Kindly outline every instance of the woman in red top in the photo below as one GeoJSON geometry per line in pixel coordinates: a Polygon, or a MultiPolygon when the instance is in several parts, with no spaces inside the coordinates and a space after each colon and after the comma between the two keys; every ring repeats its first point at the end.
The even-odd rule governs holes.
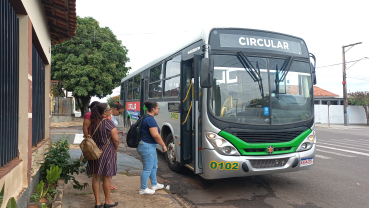
{"type": "Polygon", "coordinates": [[[83,128],[84,137],[86,138],[89,134],[90,136],[90,132],[89,128],[91,124],[91,118],[90,120],[91,112],[92,108],[100,103],[101,102],[95,101],[91,103],[88,107],[90,109],[90,113],[89,111],[84,117],[83,128]]]}

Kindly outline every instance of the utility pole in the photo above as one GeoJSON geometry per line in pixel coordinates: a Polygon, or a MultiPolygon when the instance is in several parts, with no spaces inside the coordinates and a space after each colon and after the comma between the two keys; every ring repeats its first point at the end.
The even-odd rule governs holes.
{"type": "Polygon", "coordinates": [[[351,49],[354,45],[360,44],[363,42],[359,42],[359,43],[352,44],[344,46],[342,46],[342,50],[343,66],[342,73],[343,71],[343,83],[342,81],[343,87],[343,91],[344,109],[344,126],[349,126],[349,122],[348,107],[347,89],[346,74],[346,69],[345,56],[345,52],[346,52],[351,49]],[[345,50],[346,46],[347,47],[351,47],[346,51],[345,50]]]}

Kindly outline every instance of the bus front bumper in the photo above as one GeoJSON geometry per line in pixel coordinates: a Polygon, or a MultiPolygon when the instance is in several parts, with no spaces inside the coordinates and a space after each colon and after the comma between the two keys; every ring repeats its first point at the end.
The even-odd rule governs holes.
{"type": "Polygon", "coordinates": [[[234,177],[242,177],[246,176],[268,174],[290,172],[311,169],[313,166],[313,160],[315,156],[316,147],[314,143],[310,150],[301,152],[297,152],[286,154],[275,155],[259,156],[228,156],[219,154],[215,149],[202,149],[203,167],[203,177],[206,179],[214,179],[234,177]]]}

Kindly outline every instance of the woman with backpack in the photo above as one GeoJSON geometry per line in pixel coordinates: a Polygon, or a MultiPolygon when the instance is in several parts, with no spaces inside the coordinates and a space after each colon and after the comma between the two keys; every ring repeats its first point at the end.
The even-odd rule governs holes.
{"type": "Polygon", "coordinates": [[[154,194],[156,190],[164,188],[164,185],[157,182],[156,174],[157,172],[157,155],[156,148],[159,143],[163,148],[163,152],[167,152],[167,148],[161,137],[160,133],[160,129],[154,117],[159,114],[160,108],[157,102],[151,101],[145,101],[144,104],[147,109],[147,116],[142,120],[141,129],[140,135],[144,135],[137,148],[138,152],[142,158],[143,168],[140,179],[141,183],[139,194],[154,194]],[[147,188],[147,184],[149,177],[151,181],[151,189],[147,188]]]}
{"type": "Polygon", "coordinates": [[[102,206],[99,196],[100,182],[102,176],[103,179],[103,188],[105,197],[105,201],[104,208],[113,207],[117,206],[118,202],[113,202],[111,199],[111,182],[112,176],[115,176],[117,172],[117,168],[116,157],[119,144],[119,139],[118,132],[112,120],[107,118],[111,116],[112,110],[107,103],[100,103],[92,108],[91,117],[90,116],[91,122],[90,128],[92,137],[99,149],[101,149],[103,152],[99,159],[95,160],[88,160],[87,169],[87,175],[93,175],[92,184],[92,188],[94,193],[95,199],[95,208],[101,208],[102,206]]]}

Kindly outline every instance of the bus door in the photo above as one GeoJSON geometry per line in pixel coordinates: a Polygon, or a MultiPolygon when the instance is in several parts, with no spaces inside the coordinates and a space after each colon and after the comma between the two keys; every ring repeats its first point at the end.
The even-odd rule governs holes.
{"type": "Polygon", "coordinates": [[[199,131],[199,117],[200,115],[198,110],[199,100],[199,73],[201,65],[201,56],[196,54],[194,58],[186,61],[182,61],[181,74],[181,89],[182,93],[181,100],[182,101],[181,108],[181,146],[181,165],[185,165],[196,173],[202,173],[202,169],[200,169],[199,160],[199,139],[202,140],[198,133],[199,131]]]}
{"type": "Polygon", "coordinates": [[[193,158],[192,157],[192,113],[190,113],[192,106],[192,61],[182,61],[181,68],[181,84],[180,88],[181,92],[181,104],[180,123],[181,127],[180,146],[181,159],[180,161],[181,165],[185,165],[191,163],[193,158]]]}
{"type": "Polygon", "coordinates": [[[140,98],[140,115],[142,116],[146,114],[146,106],[145,108],[144,103],[147,99],[148,101],[148,79],[147,77],[143,79],[141,79],[141,85],[140,89],[141,87],[140,98]]]}

